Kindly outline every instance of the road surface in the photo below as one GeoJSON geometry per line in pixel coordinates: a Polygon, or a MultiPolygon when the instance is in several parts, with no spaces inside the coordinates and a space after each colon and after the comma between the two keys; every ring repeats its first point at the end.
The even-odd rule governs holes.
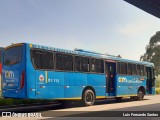
{"type": "MultiPolygon", "coordinates": [[[[144,100],[138,101],[130,101],[129,98],[125,98],[120,102],[114,101],[116,100],[97,101],[95,105],[93,106],[84,107],[75,105],[73,107],[69,108],[59,108],[56,106],[55,108],[54,106],[38,108],[34,109],[35,108],[30,108],[30,112],[34,112],[41,113],[42,117],[43,118],[34,118],[37,119],[47,119],[49,120],[54,118],[59,119],[63,119],[67,117],[73,117],[69,119],[75,119],[75,117],[82,117],[81,120],[85,118],[86,117],[93,118],[92,120],[97,118],[99,119],[103,119],[103,117],[107,117],[114,120],[115,119],[117,119],[117,116],[123,118],[127,119],[129,118],[133,118],[135,119],[135,117],[140,119],[151,119],[156,120],[160,119],[160,95],[155,95],[151,96],[145,96],[144,100]],[[127,117],[127,115],[131,115],[132,117],[127,117]],[[138,117],[137,115],[141,115],[141,117],[141,118],[138,117]],[[146,117],[142,116],[142,115],[146,115],[146,117]],[[137,111],[141,111],[139,112],[137,114],[137,111]],[[132,115],[135,115],[134,117],[132,115]]],[[[24,107],[23,109],[18,111],[19,113],[20,111],[23,113],[28,112],[27,110],[26,112],[24,107]]],[[[23,120],[27,119],[28,118],[23,118],[23,120]]]]}

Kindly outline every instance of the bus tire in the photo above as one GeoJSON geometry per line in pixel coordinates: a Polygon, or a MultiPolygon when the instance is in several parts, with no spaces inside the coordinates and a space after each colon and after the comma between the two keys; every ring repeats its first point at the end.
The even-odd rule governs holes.
{"type": "Polygon", "coordinates": [[[84,91],[82,98],[82,102],[84,106],[90,106],[94,104],[95,100],[95,96],[94,92],[90,89],[88,89],[84,91]]]}
{"type": "Polygon", "coordinates": [[[144,96],[144,92],[140,89],[141,90],[138,90],[137,96],[137,100],[143,100],[144,96]]]}

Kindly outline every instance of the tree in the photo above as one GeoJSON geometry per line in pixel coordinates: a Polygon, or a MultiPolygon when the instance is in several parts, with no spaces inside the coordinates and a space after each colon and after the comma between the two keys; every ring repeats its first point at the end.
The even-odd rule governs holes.
{"type": "Polygon", "coordinates": [[[145,55],[141,55],[140,60],[141,61],[146,61],[154,63],[156,71],[156,75],[160,74],[160,31],[157,31],[159,32],[155,32],[157,33],[151,37],[150,40],[149,45],[147,45],[145,49],[146,49],[146,53],[143,54],[145,55]]]}
{"type": "Polygon", "coordinates": [[[121,55],[119,55],[116,57],[122,58],[121,55]]]}

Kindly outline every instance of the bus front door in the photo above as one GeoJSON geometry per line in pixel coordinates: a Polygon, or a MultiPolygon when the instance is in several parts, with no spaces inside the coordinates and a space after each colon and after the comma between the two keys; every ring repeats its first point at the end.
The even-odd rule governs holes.
{"type": "Polygon", "coordinates": [[[106,92],[108,96],[115,96],[115,86],[116,72],[116,63],[112,62],[105,62],[105,66],[106,80],[106,92]]]}
{"type": "Polygon", "coordinates": [[[146,93],[149,94],[154,94],[155,92],[155,82],[154,69],[150,67],[146,67],[147,74],[146,87],[146,93]]]}

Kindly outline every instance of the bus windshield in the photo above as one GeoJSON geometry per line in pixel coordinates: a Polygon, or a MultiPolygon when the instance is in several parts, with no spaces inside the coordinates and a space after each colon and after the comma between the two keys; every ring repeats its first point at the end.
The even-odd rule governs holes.
{"type": "Polygon", "coordinates": [[[15,46],[17,47],[12,47],[5,50],[4,51],[4,63],[3,61],[4,65],[11,65],[16,64],[21,62],[22,54],[22,46],[15,46]]]}

